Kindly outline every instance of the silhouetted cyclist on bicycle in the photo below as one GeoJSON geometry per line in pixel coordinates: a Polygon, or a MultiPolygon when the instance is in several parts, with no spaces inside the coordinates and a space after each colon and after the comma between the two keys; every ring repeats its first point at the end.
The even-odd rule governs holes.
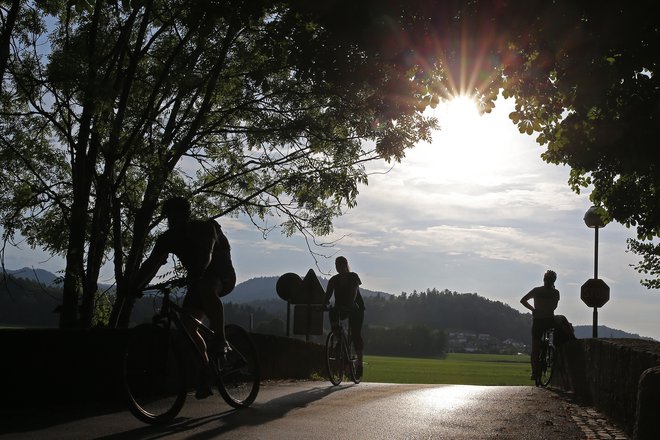
{"type": "Polygon", "coordinates": [[[363,370],[363,339],[361,333],[362,326],[364,319],[364,302],[359,290],[361,283],[359,276],[355,273],[350,271],[347,259],[342,256],[338,256],[335,261],[335,266],[338,273],[329,279],[324,303],[329,304],[330,299],[334,292],[335,298],[335,309],[332,309],[329,314],[330,321],[333,328],[339,325],[340,319],[348,319],[354,346],[358,357],[357,375],[361,378],[363,370]]]}
{"type": "Polygon", "coordinates": [[[534,288],[521,299],[521,304],[528,309],[532,311],[533,316],[531,361],[532,371],[532,379],[536,378],[538,371],[538,357],[541,340],[544,331],[555,326],[554,312],[557,307],[560,296],[559,292],[554,285],[557,275],[554,271],[548,270],[544,275],[543,281],[545,285],[534,288]],[[534,307],[528,303],[530,299],[534,299],[534,307]]]}
{"type": "MultiPolygon", "coordinates": [[[[220,298],[230,293],[235,286],[236,278],[230,254],[230,245],[219,224],[212,219],[202,220],[191,218],[191,208],[189,203],[184,197],[173,197],[164,202],[162,212],[168,221],[169,229],[159,236],[149,257],[144,261],[136,277],[137,286],[142,289],[155,276],[160,266],[166,263],[169,254],[175,254],[187,271],[187,290],[182,307],[190,314],[201,321],[205,315],[209,317],[211,327],[217,338],[213,343],[217,345],[219,354],[226,351],[226,341],[224,331],[224,311],[220,298]]],[[[206,343],[197,330],[197,322],[187,318],[184,322],[208,362],[206,343]]],[[[212,394],[210,383],[210,373],[202,366],[202,377],[196,394],[196,398],[203,398],[212,394]]]]}

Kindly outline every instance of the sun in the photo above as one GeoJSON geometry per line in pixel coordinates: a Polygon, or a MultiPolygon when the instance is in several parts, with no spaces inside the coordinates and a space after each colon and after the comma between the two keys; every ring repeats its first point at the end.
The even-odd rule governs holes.
{"type": "Polygon", "coordinates": [[[458,95],[447,101],[440,108],[436,115],[440,119],[441,129],[445,126],[445,129],[453,130],[461,132],[469,129],[479,123],[479,114],[476,102],[469,95],[458,95]]]}
{"type": "Polygon", "coordinates": [[[469,185],[493,185],[500,184],[510,176],[516,160],[510,147],[515,143],[511,137],[511,123],[506,108],[501,108],[487,114],[480,114],[476,101],[470,95],[458,95],[449,100],[441,102],[433,111],[432,115],[438,119],[440,129],[432,134],[432,143],[419,145],[413,148],[409,156],[416,164],[422,177],[433,183],[455,183],[469,185]]]}

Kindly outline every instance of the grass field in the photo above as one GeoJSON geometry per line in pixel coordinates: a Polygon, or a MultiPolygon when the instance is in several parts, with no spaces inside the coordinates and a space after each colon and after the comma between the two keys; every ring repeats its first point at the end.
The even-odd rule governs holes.
{"type": "Polygon", "coordinates": [[[531,370],[528,355],[502,355],[449,353],[445,359],[411,358],[376,356],[365,355],[364,380],[370,382],[397,383],[452,384],[483,385],[533,385],[529,378],[531,370]]]}

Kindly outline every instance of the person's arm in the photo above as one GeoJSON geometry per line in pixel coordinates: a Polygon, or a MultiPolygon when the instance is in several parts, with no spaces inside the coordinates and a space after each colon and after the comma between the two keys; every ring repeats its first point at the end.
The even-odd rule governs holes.
{"type": "Polygon", "coordinates": [[[364,311],[365,310],[365,306],[363,298],[360,292],[359,288],[358,288],[355,302],[359,309],[360,310],[364,311]]]}
{"type": "Polygon", "coordinates": [[[136,275],[135,282],[137,290],[141,290],[151,281],[158,271],[161,266],[166,263],[169,254],[165,248],[160,238],[157,240],[153,250],[149,257],[143,262],[136,275]]]}
{"type": "Polygon", "coordinates": [[[363,311],[365,310],[364,301],[360,291],[359,287],[362,283],[357,273],[353,273],[354,277],[354,281],[356,285],[356,293],[355,304],[359,307],[357,308],[363,311]]]}
{"type": "MultiPolygon", "coordinates": [[[[213,259],[213,254],[215,246],[219,242],[220,236],[224,237],[219,224],[213,220],[209,220],[207,223],[203,224],[204,228],[196,232],[199,234],[203,234],[198,246],[195,250],[194,263],[187,267],[188,275],[190,279],[197,279],[202,277],[213,259]]],[[[229,247],[228,240],[226,243],[227,248],[229,247]]]]}
{"type": "Polygon", "coordinates": [[[555,288],[556,296],[556,300],[554,304],[553,313],[555,309],[556,310],[558,303],[560,299],[560,295],[558,290],[556,289],[555,288]]]}
{"type": "Polygon", "coordinates": [[[529,300],[533,298],[533,291],[531,291],[524,296],[523,296],[520,302],[523,306],[533,312],[535,311],[534,307],[529,303],[529,300]]]}
{"type": "Polygon", "coordinates": [[[324,304],[329,304],[331,298],[334,292],[334,280],[332,277],[328,282],[324,300],[324,304]]]}

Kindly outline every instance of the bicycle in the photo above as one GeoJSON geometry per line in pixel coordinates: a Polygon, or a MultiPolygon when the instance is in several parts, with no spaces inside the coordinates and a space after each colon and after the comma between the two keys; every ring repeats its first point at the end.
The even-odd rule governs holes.
{"type": "Polygon", "coordinates": [[[535,379],[536,386],[541,387],[546,387],[550,382],[552,378],[556,356],[555,348],[553,343],[554,333],[554,328],[548,328],[543,332],[540,344],[538,362],[537,366],[538,370],[535,379]]]}
{"type": "Polygon", "coordinates": [[[122,369],[123,386],[129,409],[140,421],[156,425],[165,424],[174,419],[181,409],[189,391],[187,370],[198,371],[191,359],[190,351],[197,354],[191,357],[198,360],[200,365],[205,365],[203,352],[194,341],[190,333],[183,324],[182,319],[195,319],[207,344],[209,362],[213,383],[226,403],[237,409],[245,408],[253,403],[259,391],[260,381],[260,368],[256,350],[249,334],[239,326],[231,324],[225,326],[226,337],[229,348],[226,354],[212,351],[214,332],[184,310],[169,297],[174,287],[182,287],[179,280],[148,286],[139,293],[141,297],[145,291],[154,290],[162,292],[163,296],[160,309],[152,319],[151,323],[137,325],[130,330],[123,358],[122,369]]]}
{"type": "MultiPolygon", "coordinates": [[[[330,331],[327,337],[325,347],[326,368],[329,379],[333,385],[337,386],[341,384],[345,377],[349,377],[356,384],[360,383],[361,379],[357,372],[358,362],[357,355],[354,350],[350,327],[346,330],[340,319],[338,326],[330,331]]],[[[325,307],[324,310],[330,311],[338,308],[329,307],[325,307]]]]}

